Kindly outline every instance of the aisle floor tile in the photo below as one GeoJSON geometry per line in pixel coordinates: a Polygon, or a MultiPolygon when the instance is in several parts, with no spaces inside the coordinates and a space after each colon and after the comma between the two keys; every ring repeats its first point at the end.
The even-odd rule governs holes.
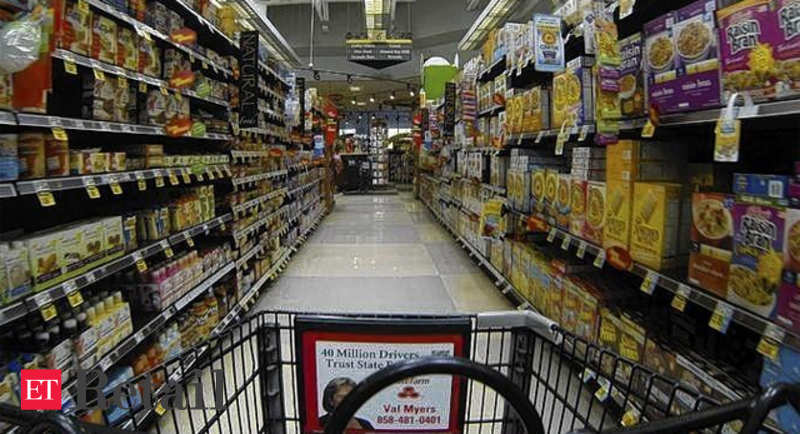
{"type": "Polygon", "coordinates": [[[326,227],[335,226],[357,226],[361,228],[384,225],[387,226],[413,226],[412,218],[405,211],[383,211],[363,212],[347,211],[345,212],[337,212],[327,217],[325,223],[326,227]]]}
{"type": "Polygon", "coordinates": [[[473,312],[496,311],[514,309],[511,304],[494,285],[493,283],[483,272],[477,273],[442,275],[441,278],[447,291],[457,308],[459,312],[473,312]]]}
{"type": "Polygon", "coordinates": [[[453,239],[446,230],[444,230],[438,223],[420,223],[415,226],[419,234],[420,241],[424,243],[439,242],[453,242],[453,239]]]}
{"type": "Polygon", "coordinates": [[[319,236],[315,238],[315,242],[330,244],[370,244],[401,243],[417,243],[420,241],[418,233],[413,226],[385,226],[381,227],[372,225],[365,227],[339,226],[326,226],[319,229],[319,236]]]}
{"type": "Polygon", "coordinates": [[[285,273],[289,276],[348,276],[352,277],[367,276],[403,277],[412,276],[431,276],[437,274],[433,259],[429,255],[423,244],[372,244],[356,245],[311,243],[302,248],[301,253],[292,260],[293,264],[285,273]]]}
{"type": "Polygon", "coordinates": [[[394,278],[372,277],[295,277],[285,276],[263,297],[259,304],[258,309],[330,312],[351,312],[374,313],[386,312],[405,313],[455,313],[456,309],[439,276],[429,276],[394,278]]]}
{"type": "Polygon", "coordinates": [[[476,266],[466,253],[451,238],[450,241],[430,243],[426,243],[425,246],[435,265],[439,273],[443,275],[450,274],[458,274],[475,272],[476,266]]]}

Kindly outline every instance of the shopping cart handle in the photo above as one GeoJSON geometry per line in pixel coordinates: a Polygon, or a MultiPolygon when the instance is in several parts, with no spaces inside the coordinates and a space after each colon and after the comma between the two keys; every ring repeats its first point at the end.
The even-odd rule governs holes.
{"type": "Polygon", "coordinates": [[[0,403],[0,421],[12,424],[23,428],[22,432],[29,434],[51,433],[68,434],[84,434],[88,433],[84,427],[71,418],[59,412],[51,411],[46,412],[32,411],[24,411],[17,407],[0,403]]]}
{"type": "Polygon", "coordinates": [[[350,393],[336,409],[328,423],[325,430],[325,434],[339,434],[344,432],[348,423],[359,409],[372,397],[383,389],[404,379],[421,375],[442,374],[458,375],[470,379],[479,381],[497,392],[514,408],[525,426],[528,434],[545,434],[541,419],[527,397],[514,383],[497,371],[463,358],[441,357],[428,357],[419,359],[414,359],[393,364],[372,374],[360,382],[356,388],[350,393]]]}

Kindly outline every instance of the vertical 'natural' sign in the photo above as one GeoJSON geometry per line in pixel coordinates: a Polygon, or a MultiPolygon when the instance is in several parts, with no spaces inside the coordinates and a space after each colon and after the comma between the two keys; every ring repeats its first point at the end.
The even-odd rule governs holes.
{"type": "Polygon", "coordinates": [[[240,38],[240,48],[241,56],[239,60],[240,74],[239,78],[240,82],[239,90],[240,96],[240,113],[239,122],[240,128],[254,128],[258,126],[258,110],[257,106],[258,94],[258,62],[259,34],[255,31],[250,31],[246,32],[242,32],[240,38]]]}

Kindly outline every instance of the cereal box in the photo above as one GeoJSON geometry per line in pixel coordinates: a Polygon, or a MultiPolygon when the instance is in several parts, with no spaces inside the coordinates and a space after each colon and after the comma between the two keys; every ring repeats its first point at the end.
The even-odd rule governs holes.
{"type": "Polygon", "coordinates": [[[777,295],[781,279],[783,264],[783,248],[785,212],[783,208],[750,204],[738,202],[733,207],[734,234],[733,254],[729,274],[727,299],[769,319],[773,316],[777,302],[777,295]]]}
{"type": "Polygon", "coordinates": [[[537,204],[540,202],[544,203],[545,195],[546,171],[544,167],[539,166],[532,168],[531,177],[531,186],[530,190],[531,192],[532,198],[537,204]]]}
{"type": "Polygon", "coordinates": [[[569,231],[576,236],[581,236],[583,231],[583,227],[585,223],[586,197],[587,181],[573,177],[571,181],[571,203],[570,224],[569,231]]]}
{"type": "Polygon", "coordinates": [[[800,34],[800,3],[796,0],[777,0],[772,4],[777,9],[776,13],[779,29],[779,39],[774,51],[778,69],[782,80],[779,96],[794,95],[800,91],[800,46],[795,38],[800,34]]]}
{"type": "Polygon", "coordinates": [[[560,324],[564,329],[574,334],[577,333],[577,328],[580,311],[581,297],[578,287],[572,280],[565,276],[562,280],[563,296],[563,309],[561,313],[560,324]]]}
{"type": "Polygon", "coordinates": [[[800,273],[800,209],[787,209],[785,214],[784,247],[783,258],[784,262],[783,269],[783,282],[780,289],[777,312],[777,322],[795,331],[800,331],[800,287],[798,277],[800,273]]]}
{"type": "Polygon", "coordinates": [[[63,18],[58,24],[59,26],[57,30],[58,46],[82,55],[88,55],[91,49],[92,37],[91,25],[92,23],[92,14],[90,10],[83,11],[78,6],[78,1],[64,1],[64,7],[63,18]]]}
{"type": "Polygon", "coordinates": [[[681,185],[677,184],[662,183],[636,182],[634,186],[631,237],[631,256],[634,261],[639,262],[653,269],[660,270],[674,265],[678,248],[681,185]]]}
{"type": "Polygon", "coordinates": [[[779,73],[775,58],[776,54],[775,43],[779,41],[777,15],[771,8],[772,0],[746,0],[717,11],[717,17],[719,28],[722,68],[722,78],[723,96],[726,101],[734,92],[749,94],[756,102],[776,98],[779,73]]]}
{"type": "Polygon", "coordinates": [[[675,57],[678,65],[678,95],[679,99],[676,109],[681,111],[694,110],[715,107],[721,105],[719,61],[714,12],[716,8],[714,0],[699,0],[676,11],[677,19],[673,29],[674,41],[674,47],[677,52],[675,57]]]}
{"type": "Polygon", "coordinates": [[[552,121],[551,128],[560,129],[563,125],[570,126],[577,126],[592,122],[594,118],[594,97],[592,71],[593,60],[589,57],[578,57],[568,62],[565,71],[554,76],[553,81],[552,121]]]}
{"type": "Polygon", "coordinates": [[[692,197],[692,218],[689,267],[688,276],[689,282],[714,293],[724,298],[727,294],[728,276],[732,252],[734,222],[732,213],[734,201],[734,196],[720,193],[694,193],[692,197]]]}
{"type": "Polygon", "coordinates": [[[138,71],[139,65],[139,50],[138,39],[135,32],[131,29],[126,27],[121,27],[118,29],[117,42],[117,54],[116,65],[132,71],[138,71]]]}
{"type": "Polygon", "coordinates": [[[606,180],[613,180],[633,181],[638,179],[638,168],[639,160],[640,142],[633,140],[620,140],[615,144],[606,146],[606,180]]]}
{"type": "Polygon", "coordinates": [[[760,174],[750,174],[734,173],[733,178],[733,192],[739,196],[741,200],[756,203],[767,201],[767,204],[777,201],[774,203],[784,203],[788,193],[788,189],[790,178],[784,175],[760,174]]]}
{"type": "Polygon", "coordinates": [[[648,95],[648,106],[655,106],[663,113],[667,113],[677,111],[679,97],[677,88],[677,65],[675,49],[673,42],[673,27],[676,19],[675,12],[671,12],[644,24],[645,52],[645,71],[648,95]]]}
{"type": "MultiPolygon", "coordinates": [[[[599,346],[609,350],[614,353],[619,353],[619,344],[622,333],[623,324],[618,316],[613,312],[607,308],[600,308],[600,321],[599,346]]],[[[603,357],[601,360],[601,367],[603,372],[607,375],[613,375],[616,362],[613,357],[603,357]]]]}
{"type": "Polygon", "coordinates": [[[556,218],[557,226],[561,229],[569,231],[571,207],[571,191],[572,177],[568,174],[558,174],[558,184],[556,198],[556,209],[557,213],[556,218]]]}
{"type": "Polygon", "coordinates": [[[607,180],[607,202],[605,222],[603,229],[603,246],[605,249],[614,248],[618,248],[629,253],[630,245],[631,211],[632,204],[633,184],[628,181],[614,180],[607,180]]]}
{"type": "Polygon", "coordinates": [[[115,64],[117,53],[117,26],[115,21],[102,15],[96,14],[93,17],[93,23],[92,44],[91,48],[93,58],[97,59],[110,64],[115,64]]]}
{"type": "Polygon", "coordinates": [[[564,70],[564,47],[561,35],[561,20],[558,16],[539,14],[535,14],[533,18],[533,27],[535,68],[537,71],[552,72],[558,72],[564,70]]]}
{"type": "Polygon", "coordinates": [[[555,209],[558,186],[558,177],[559,175],[557,171],[553,169],[545,169],[545,185],[544,196],[545,204],[548,214],[552,216],[556,215],[555,209]]]}
{"type": "Polygon", "coordinates": [[[583,238],[599,245],[603,245],[603,231],[605,221],[606,197],[606,182],[588,181],[586,191],[586,204],[585,221],[581,233],[583,238]]]}
{"type": "Polygon", "coordinates": [[[537,86],[525,92],[522,99],[523,121],[523,132],[537,132],[544,129],[549,129],[550,125],[550,113],[549,91],[543,87],[537,86]]]}
{"type": "Polygon", "coordinates": [[[646,112],[645,107],[645,90],[643,70],[641,66],[643,49],[642,44],[642,37],[641,33],[637,33],[620,41],[619,42],[622,60],[619,69],[619,93],[622,115],[628,118],[644,116],[646,112]]]}

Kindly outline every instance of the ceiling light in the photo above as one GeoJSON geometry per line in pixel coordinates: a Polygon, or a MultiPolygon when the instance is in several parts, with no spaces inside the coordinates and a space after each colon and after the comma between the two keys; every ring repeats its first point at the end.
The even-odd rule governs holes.
{"type": "Polygon", "coordinates": [[[396,98],[396,95],[394,91],[392,91],[390,95],[390,99],[393,100],[396,98]]]}
{"type": "Polygon", "coordinates": [[[373,103],[375,102],[375,98],[372,96],[370,96],[369,100],[372,104],[373,103]]]}
{"type": "Polygon", "coordinates": [[[409,94],[412,98],[413,97],[415,96],[415,92],[413,90],[409,90],[409,94]]]}
{"type": "Polygon", "coordinates": [[[357,102],[355,98],[354,97],[351,101],[351,104],[355,105],[357,102]]]}
{"type": "Polygon", "coordinates": [[[358,101],[357,104],[359,106],[365,106],[366,104],[366,102],[360,101],[358,101]]]}
{"type": "Polygon", "coordinates": [[[351,86],[349,87],[350,91],[355,92],[359,92],[361,90],[360,86],[351,86]]]}

